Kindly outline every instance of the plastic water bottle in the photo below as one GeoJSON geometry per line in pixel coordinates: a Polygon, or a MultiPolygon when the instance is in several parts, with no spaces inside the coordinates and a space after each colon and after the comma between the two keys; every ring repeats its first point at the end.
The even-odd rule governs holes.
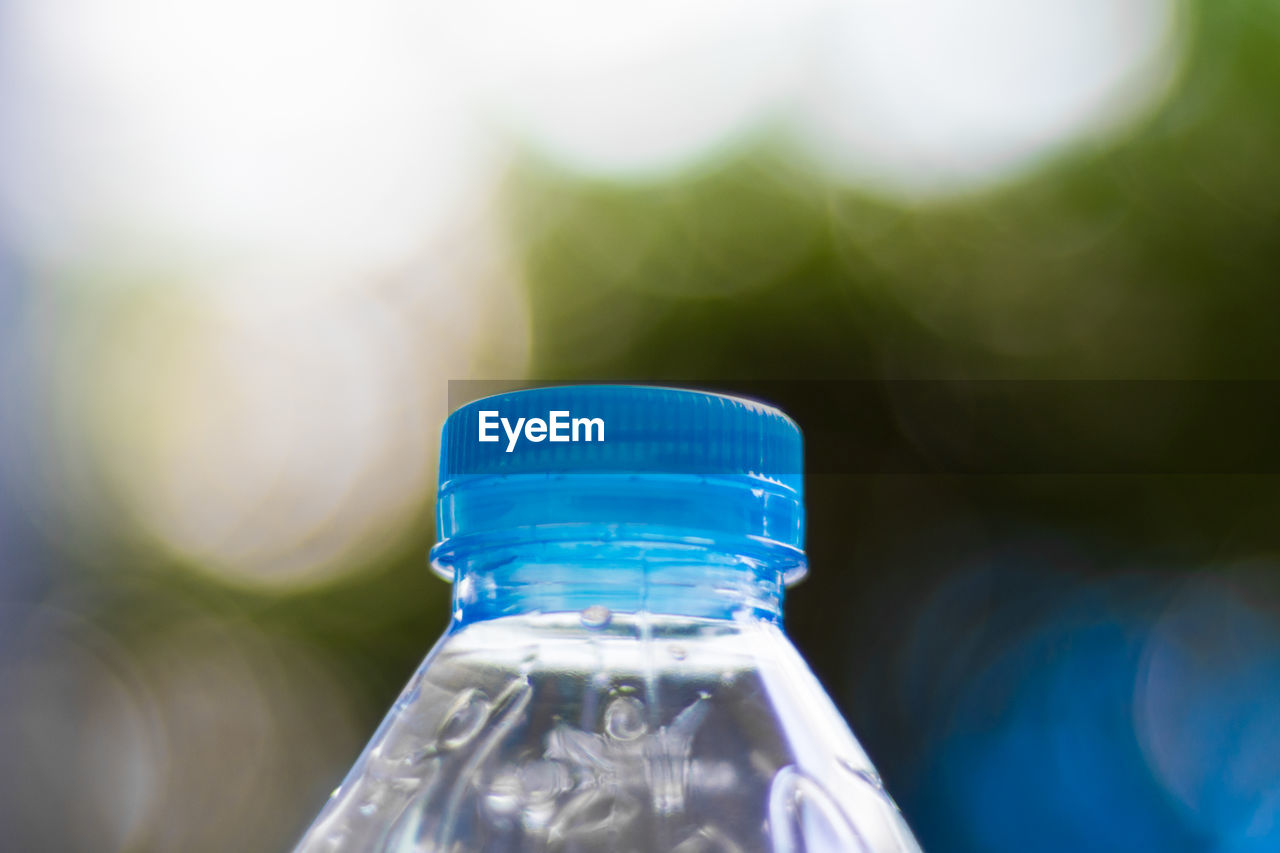
{"type": "Polygon", "coordinates": [[[453,582],[452,621],[297,848],[306,851],[599,851],[647,853],[912,851],[919,849],[868,758],[782,629],[783,589],[806,573],[800,431],[781,411],[750,400],[684,390],[624,386],[539,388],[486,398],[455,411],[444,427],[433,569],[453,582]]]}

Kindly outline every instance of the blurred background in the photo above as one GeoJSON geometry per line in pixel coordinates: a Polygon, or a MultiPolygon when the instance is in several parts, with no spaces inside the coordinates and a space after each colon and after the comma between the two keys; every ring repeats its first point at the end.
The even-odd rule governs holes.
{"type": "MultiPolygon", "coordinates": [[[[809,379],[858,380],[860,412],[903,448],[938,435],[981,454],[993,436],[902,400],[900,380],[1162,380],[1163,412],[1128,431],[1093,394],[1078,396],[1055,417],[1079,440],[1053,463],[991,472],[867,465],[834,469],[810,457],[810,578],[788,599],[788,628],[849,719],[928,851],[1274,851],[1280,847],[1280,469],[1180,467],[1188,422],[1200,443],[1229,445],[1235,411],[1218,407],[1215,381],[1280,379],[1280,5],[1259,0],[700,0],[498,2],[235,0],[0,0],[0,826],[3,850],[286,850],[313,816],[447,621],[447,587],[427,572],[437,441],[452,379],[776,381],[781,406],[820,414],[809,379]]],[[[1030,458],[1059,452],[1051,429],[1010,421],[1000,434],[1030,458]]]]}

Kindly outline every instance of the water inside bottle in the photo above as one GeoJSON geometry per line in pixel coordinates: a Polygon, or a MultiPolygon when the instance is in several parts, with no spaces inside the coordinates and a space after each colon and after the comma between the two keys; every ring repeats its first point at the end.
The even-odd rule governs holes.
{"type": "Polygon", "coordinates": [[[647,614],[618,614],[593,605],[577,613],[525,614],[472,623],[448,634],[408,685],[366,752],[304,840],[301,848],[437,851],[644,851],[774,853],[918,850],[870,762],[778,626],[757,620],[689,619],[647,614]]]}

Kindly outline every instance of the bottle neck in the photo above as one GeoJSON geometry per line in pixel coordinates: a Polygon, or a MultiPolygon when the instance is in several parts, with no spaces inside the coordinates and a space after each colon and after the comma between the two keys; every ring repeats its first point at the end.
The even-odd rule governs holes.
{"type": "Polygon", "coordinates": [[[601,525],[587,524],[483,536],[454,552],[451,561],[454,576],[452,625],[523,614],[578,612],[587,627],[616,613],[651,613],[692,618],[781,621],[785,585],[804,571],[795,550],[745,537],[730,541],[687,535],[687,531],[660,529],[638,525],[601,525]]]}

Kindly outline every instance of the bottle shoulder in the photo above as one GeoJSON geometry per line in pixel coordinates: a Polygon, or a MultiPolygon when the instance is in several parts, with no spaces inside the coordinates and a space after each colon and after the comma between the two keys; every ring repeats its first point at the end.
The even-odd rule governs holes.
{"type": "MultiPolygon", "coordinates": [[[[634,849],[677,850],[688,839],[721,839],[741,850],[773,850],[780,833],[826,833],[832,844],[797,849],[898,850],[907,846],[858,846],[857,838],[897,838],[899,821],[865,754],[785,634],[768,621],[693,620],[619,614],[604,622],[566,613],[477,622],[447,633],[428,656],[329,808],[330,823],[350,831],[375,831],[401,840],[433,838],[425,848],[446,850],[465,837],[468,849],[531,849],[572,837],[589,849],[610,837],[626,837],[634,849]]],[[[380,845],[361,835],[360,844],[378,850],[380,845]]]]}

